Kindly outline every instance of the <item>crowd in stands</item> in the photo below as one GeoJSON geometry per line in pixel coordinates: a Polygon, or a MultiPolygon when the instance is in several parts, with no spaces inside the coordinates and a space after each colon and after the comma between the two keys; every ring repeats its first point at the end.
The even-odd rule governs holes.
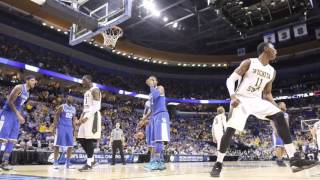
{"type": "MultiPolygon", "coordinates": [[[[75,106],[77,110],[77,117],[81,113],[83,90],[80,85],[64,82],[44,76],[39,76],[40,80],[37,86],[31,93],[31,98],[25,105],[23,113],[26,119],[26,123],[22,125],[16,149],[23,149],[52,150],[54,136],[52,124],[56,107],[64,102],[66,95],[71,95],[75,97],[75,106]]],[[[95,71],[91,68],[78,62],[70,57],[12,39],[0,35],[0,57],[4,57],[58,72],[78,77],[89,72],[93,75],[96,82],[111,86],[144,93],[148,92],[144,82],[146,77],[138,76],[131,76],[95,71]]],[[[205,115],[184,116],[171,112],[171,141],[166,146],[166,154],[211,155],[216,154],[216,147],[212,142],[211,127],[216,105],[188,105],[177,106],[177,110],[196,112],[211,112],[205,115]]],[[[103,107],[101,111],[102,115],[102,137],[97,146],[96,151],[102,151],[111,152],[109,145],[110,134],[116,122],[120,122],[126,138],[125,152],[146,154],[148,150],[145,141],[136,139],[134,135],[137,131],[137,124],[142,115],[144,100],[103,92],[102,97],[103,107]]],[[[252,118],[250,119],[245,132],[236,134],[228,155],[240,156],[238,160],[270,160],[275,156],[271,143],[271,137],[272,129],[267,121],[257,121],[252,118]]],[[[306,152],[310,150],[307,146],[313,143],[309,134],[301,130],[301,120],[312,118],[319,118],[319,97],[310,97],[293,99],[285,101],[289,106],[290,125],[293,136],[298,147],[306,152]]],[[[197,98],[224,99],[228,96],[224,85],[217,86],[214,82],[198,82],[183,80],[179,81],[171,79],[161,80],[166,89],[166,96],[184,98],[197,98]]],[[[320,89],[319,74],[306,74],[301,79],[281,80],[275,89],[275,94],[279,96],[307,92],[312,92],[320,89]]],[[[0,68],[0,102],[1,108],[14,84],[22,82],[24,71],[11,70],[0,68]]],[[[75,143],[75,152],[82,151],[79,145],[75,143]]]]}

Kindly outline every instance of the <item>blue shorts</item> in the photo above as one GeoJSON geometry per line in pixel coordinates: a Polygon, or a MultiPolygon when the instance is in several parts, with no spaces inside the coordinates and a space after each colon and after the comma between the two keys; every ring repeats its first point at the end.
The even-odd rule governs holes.
{"type": "Polygon", "coordinates": [[[19,134],[20,124],[15,113],[10,110],[3,110],[1,114],[0,115],[0,129],[1,127],[0,135],[0,139],[11,140],[17,140],[19,134]]]}
{"type": "Polygon", "coordinates": [[[56,132],[54,143],[54,146],[60,146],[69,147],[73,147],[74,144],[73,129],[72,127],[57,127],[56,132]]]}
{"type": "Polygon", "coordinates": [[[283,147],[284,145],[283,141],[280,137],[275,135],[275,133],[273,133],[272,136],[272,140],[274,147],[283,147]]]}
{"type": "Polygon", "coordinates": [[[153,116],[153,117],[150,121],[150,138],[152,143],[157,142],[161,142],[166,141],[166,142],[170,141],[170,120],[168,112],[161,112],[157,114],[153,116]]]}

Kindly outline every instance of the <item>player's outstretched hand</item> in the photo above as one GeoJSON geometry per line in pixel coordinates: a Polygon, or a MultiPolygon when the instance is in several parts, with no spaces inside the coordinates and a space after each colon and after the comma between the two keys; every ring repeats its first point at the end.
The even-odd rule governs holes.
{"type": "Polygon", "coordinates": [[[240,104],[240,100],[234,95],[232,95],[231,98],[231,105],[234,109],[235,108],[240,104]]]}

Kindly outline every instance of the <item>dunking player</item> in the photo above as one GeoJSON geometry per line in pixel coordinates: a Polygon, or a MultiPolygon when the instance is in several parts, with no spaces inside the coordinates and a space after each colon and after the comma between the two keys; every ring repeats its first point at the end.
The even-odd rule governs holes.
{"type": "Polygon", "coordinates": [[[73,103],[73,98],[72,96],[68,96],[65,104],[60,105],[57,109],[54,120],[54,129],[56,129],[56,131],[54,143],[54,162],[53,167],[54,169],[58,169],[58,163],[59,147],[67,147],[67,156],[65,164],[66,169],[67,168],[71,168],[70,160],[73,147],[74,143],[73,131],[73,127],[75,126],[77,120],[75,114],[76,114],[76,110],[74,106],[72,105],[73,103]]]}
{"type": "MultiPolygon", "coordinates": [[[[270,122],[273,128],[273,132],[272,137],[273,144],[276,150],[276,155],[277,159],[276,161],[278,165],[278,166],[282,167],[286,166],[286,165],[283,160],[283,155],[284,157],[285,151],[284,144],[282,140],[279,136],[276,129],[274,122],[275,121],[272,121],[270,122]]],[[[285,122],[286,120],[286,124],[289,128],[289,116],[287,112],[286,114],[286,104],[283,102],[279,102],[278,105],[281,110],[284,114],[285,122]]]]}
{"type": "Polygon", "coordinates": [[[28,100],[29,96],[29,91],[34,88],[36,83],[37,83],[36,78],[32,75],[25,77],[25,84],[20,84],[15,86],[11,92],[7,100],[4,105],[3,110],[0,116],[1,121],[4,121],[0,133],[0,143],[6,143],[6,145],[3,156],[3,161],[0,167],[4,170],[9,170],[13,169],[9,166],[9,158],[15,144],[17,140],[19,134],[20,124],[24,124],[25,120],[20,111],[22,110],[22,105],[28,100]]]}
{"type": "Polygon", "coordinates": [[[94,143],[96,140],[101,138],[101,116],[100,112],[101,106],[101,94],[99,88],[93,86],[92,79],[91,75],[85,75],[82,79],[83,86],[86,90],[84,97],[84,108],[79,121],[81,125],[80,125],[78,133],[78,140],[81,145],[86,153],[87,157],[87,163],[78,171],[86,171],[91,170],[96,163],[93,156],[94,152],[94,143]]]}
{"type": "Polygon", "coordinates": [[[166,169],[164,162],[163,149],[163,143],[170,141],[170,121],[168,112],[166,106],[165,91],[163,86],[158,86],[158,81],[155,76],[151,76],[146,80],[146,84],[150,87],[150,101],[152,116],[149,123],[150,129],[150,139],[152,144],[154,144],[155,152],[153,161],[152,159],[147,167],[147,168],[151,170],[162,170],[166,169]]]}
{"type": "Polygon", "coordinates": [[[217,148],[218,150],[220,145],[221,139],[225,131],[227,126],[226,127],[226,122],[225,109],[221,106],[220,105],[217,109],[217,116],[215,116],[212,126],[212,131],[213,141],[217,143],[217,148]]]}
{"type": "Polygon", "coordinates": [[[226,132],[221,139],[221,143],[218,154],[217,161],[214,165],[210,174],[213,177],[219,177],[222,169],[222,163],[228,147],[229,147],[231,140],[236,130],[243,131],[248,117],[249,115],[253,115],[260,119],[271,119],[274,123],[278,133],[279,137],[283,140],[286,151],[290,159],[290,166],[293,172],[297,172],[317,165],[317,161],[309,161],[300,158],[292,142],[289,129],[285,121],[284,114],[277,106],[273,99],[272,92],[272,83],[275,78],[275,69],[268,63],[276,58],[277,52],[272,44],[263,42],[258,45],[257,49],[259,57],[245,60],[239,66],[229,77],[226,84],[230,95],[231,101],[230,117],[227,123],[227,127],[226,132]],[[235,82],[238,81],[239,87],[235,90],[235,82]],[[264,100],[262,97],[263,94],[264,100]]]}

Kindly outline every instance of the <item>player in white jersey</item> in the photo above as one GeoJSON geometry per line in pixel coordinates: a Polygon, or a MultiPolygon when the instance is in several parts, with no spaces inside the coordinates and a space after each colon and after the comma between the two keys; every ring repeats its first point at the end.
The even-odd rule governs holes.
{"type": "MultiPolygon", "coordinates": [[[[276,158],[277,165],[281,167],[285,167],[286,165],[283,160],[283,156],[285,155],[285,150],[283,141],[279,136],[276,129],[275,125],[273,121],[270,122],[270,123],[273,129],[272,137],[272,141],[275,148],[276,154],[277,160],[276,158]]],[[[289,128],[289,116],[287,112],[286,114],[286,104],[283,102],[279,102],[278,105],[280,109],[281,109],[284,114],[284,117],[287,125],[289,128]]]]}
{"type": "Polygon", "coordinates": [[[225,131],[227,126],[226,125],[227,122],[226,121],[225,109],[221,106],[220,105],[217,109],[217,117],[216,115],[213,121],[212,128],[212,132],[213,142],[217,143],[217,150],[219,149],[220,145],[221,139],[225,131]]]}
{"type": "MultiPolygon", "coordinates": [[[[320,121],[319,121],[317,122],[312,126],[314,127],[310,129],[312,135],[314,140],[316,141],[318,150],[318,155],[320,151],[320,121]]],[[[320,158],[318,158],[319,160],[320,162],[320,158]]]]}
{"type": "Polygon", "coordinates": [[[87,155],[87,163],[78,171],[86,171],[91,170],[96,163],[93,156],[94,150],[94,143],[96,140],[101,138],[101,116],[100,112],[101,106],[101,93],[99,88],[93,86],[92,79],[91,75],[85,75],[82,79],[83,86],[86,90],[84,97],[84,103],[83,112],[79,120],[80,124],[78,135],[78,140],[83,148],[87,155]]]}
{"type": "Polygon", "coordinates": [[[263,42],[258,45],[257,50],[259,57],[244,60],[240,65],[229,77],[226,82],[231,100],[230,105],[231,105],[229,118],[226,131],[222,138],[217,158],[217,161],[214,165],[210,174],[213,177],[219,177],[222,169],[222,163],[227,150],[228,149],[232,138],[236,130],[243,131],[249,115],[253,115],[260,119],[273,120],[279,135],[283,141],[287,153],[290,159],[290,166],[293,172],[297,172],[317,165],[317,161],[305,160],[300,158],[292,142],[289,129],[285,121],[283,112],[279,109],[273,99],[272,92],[272,83],[275,78],[275,69],[268,63],[276,58],[277,52],[272,44],[263,42]],[[238,80],[238,86],[235,90],[235,84],[238,80]]]}

